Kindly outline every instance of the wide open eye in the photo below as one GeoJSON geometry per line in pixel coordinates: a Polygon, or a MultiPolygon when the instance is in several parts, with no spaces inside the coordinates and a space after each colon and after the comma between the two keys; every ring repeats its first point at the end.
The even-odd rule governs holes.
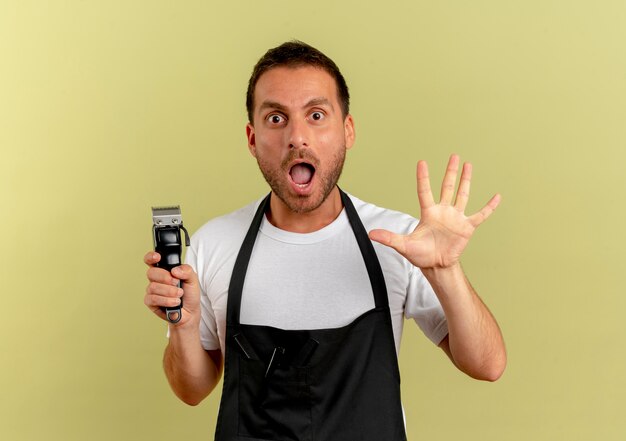
{"type": "Polygon", "coordinates": [[[285,119],[282,115],[278,114],[270,114],[267,118],[267,119],[271,125],[277,125],[282,123],[286,120],[285,119]]]}
{"type": "Polygon", "coordinates": [[[310,118],[315,121],[319,121],[325,118],[324,112],[316,111],[311,113],[310,118]]]}

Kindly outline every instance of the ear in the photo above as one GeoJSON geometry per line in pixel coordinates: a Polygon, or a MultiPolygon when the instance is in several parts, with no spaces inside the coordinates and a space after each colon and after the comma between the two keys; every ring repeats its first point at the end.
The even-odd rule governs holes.
{"type": "Polygon", "coordinates": [[[350,149],[353,145],[355,141],[355,130],[353,117],[349,113],[344,120],[344,133],[346,149],[350,149]]]}
{"type": "Polygon", "coordinates": [[[253,126],[251,123],[247,123],[246,128],[246,133],[248,144],[248,148],[252,156],[256,158],[256,150],[255,135],[255,131],[253,126]]]}

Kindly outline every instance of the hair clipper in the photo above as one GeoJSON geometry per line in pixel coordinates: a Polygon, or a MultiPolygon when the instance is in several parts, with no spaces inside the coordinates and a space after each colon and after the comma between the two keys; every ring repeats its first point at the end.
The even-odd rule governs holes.
{"type": "MultiPolygon", "coordinates": [[[[171,206],[169,207],[152,207],[153,228],[154,250],[161,255],[161,259],[155,266],[171,271],[175,267],[181,264],[182,249],[181,230],[185,233],[185,245],[190,246],[188,231],[183,226],[182,216],[180,206],[171,206]]],[[[183,298],[179,306],[173,307],[165,307],[161,308],[166,315],[167,320],[171,323],[178,323],[182,317],[183,298]]],[[[182,287],[182,282],[179,281],[178,287],[182,287]]]]}

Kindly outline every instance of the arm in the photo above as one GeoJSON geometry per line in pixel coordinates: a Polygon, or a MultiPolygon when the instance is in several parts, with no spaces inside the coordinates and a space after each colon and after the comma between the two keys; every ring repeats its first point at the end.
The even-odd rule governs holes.
{"type": "Polygon", "coordinates": [[[455,202],[452,204],[459,161],[458,156],[452,155],[443,181],[440,202],[435,204],[431,191],[427,165],[421,160],[417,167],[417,190],[422,213],[420,223],[410,235],[400,235],[384,230],[374,230],[370,232],[370,238],[383,244],[392,247],[420,269],[432,286],[444,310],[448,323],[449,335],[439,344],[458,368],[474,378],[494,381],[500,377],[506,365],[506,353],[502,336],[496,321],[472,287],[462,271],[459,261],[462,253],[476,228],[489,217],[499,203],[500,198],[497,194],[477,214],[465,216],[464,211],[468,201],[471,176],[471,163],[464,164],[455,202]]]}
{"type": "Polygon", "coordinates": [[[170,327],[170,341],[165,350],[163,363],[166,376],[173,391],[184,403],[191,405],[197,405],[212,392],[219,381],[222,371],[222,355],[220,349],[209,351],[204,350],[200,343],[199,331],[189,330],[189,332],[175,327],[170,327]]]}
{"type": "Polygon", "coordinates": [[[164,370],[170,385],[177,396],[187,404],[197,405],[215,388],[221,376],[222,368],[221,350],[207,351],[201,346],[199,329],[200,317],[200,290],[197,276],[189,265],[182,265],[173,269],[171,273],[161,268],[153,267],[160,259],[159,253],[149,252],[143,259],[149,267],[147,275],[150,282],[147,288],[144,302],[156,315],[165,321],[165,315],[159,307],[166,306],[176,306],[180,303],[179,299],[184,293],[185,299],[181,321],[175,324],[169,324],[170,338],[164,354],[164,370]],[[179,280],[183,282],[182,289],[177,287],[179,280]]]}
{"type": "Polygon", "coordinates": [[[448,324],[449,333],[439,345],[450,358],[457,368],[473,378],[490,381],[496,381],[502,374],[506,364],[506,354],[502,336],[496,321],[486,306],[479,297],[465,276],[459,264],[447,269],[431,269],[423,271],[441,302],[448,324]]]}

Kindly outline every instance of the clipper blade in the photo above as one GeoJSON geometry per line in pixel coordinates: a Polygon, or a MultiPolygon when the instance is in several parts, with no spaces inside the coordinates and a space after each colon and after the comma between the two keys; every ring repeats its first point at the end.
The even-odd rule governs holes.
{"type": "Polygon", "coordinates": [[[155,226],[178,226],[182,225],[182,216],[180,206],[172,206],[152,207],[152,214],[153,222],[155,226]]]}

